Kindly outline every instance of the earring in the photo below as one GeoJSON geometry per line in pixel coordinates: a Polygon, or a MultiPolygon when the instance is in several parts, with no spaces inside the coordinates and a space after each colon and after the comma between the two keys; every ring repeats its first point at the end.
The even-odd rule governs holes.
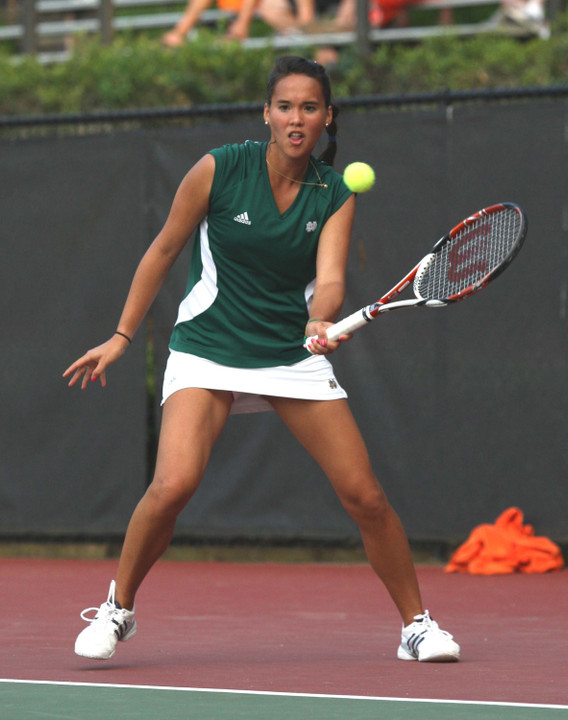
{"type": "Polygon", "coordinates": [[[269,123],[266,119],[265,121],[265,125],[269,125],[269,123]]]}
{"type": "Polygon", "coordinates": [[[329,127],[329,123],[327,121],[325,125],[326,128],[329,127]]]}

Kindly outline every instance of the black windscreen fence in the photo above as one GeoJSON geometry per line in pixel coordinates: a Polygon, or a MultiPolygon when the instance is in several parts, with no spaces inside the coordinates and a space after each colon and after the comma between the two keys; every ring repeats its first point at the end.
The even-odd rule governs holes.
{"type": "MultiPolygon", "coordinates": [[[[493,521],[506,507],[519,506],[536,531],[563,543],[568,538],[567,349],[568,254],[567,103],[563,98],[519,101],[417,105],[405,109],[345,108],[341,112],[336,169],[358,159],[372,164],[378,177],[373,190],[359,197],[348,270],[347,314],[370,302],[391,287],[445,233],[467,215],[495,202],[514,201],[526,210],[530,230],[520,255],[502,277],[473,299],[444,310],[419,310],[389,314],[362,330],[331,359],[369,447],[374,466],[412,541],[458,542],[477,524],[493,521]]],[[[177,186],[191,165],[209,149],[228,142],[267,138],[261,113],[254,117],[214,118],[193,126],[166,126],[66,136],[0,139],[3,331],[0,475],[0,536],[5,537],[109,538],[121,535],[151,475],[162,378],[168,340],[185,284],[190,247],[181,255],[127,354],[108,371],[107,388],[68,389],[61,373],[75,358],[113,333],[137,262],[165,220],[177,186]]],[[[358,529],[346,515],[319,468],[289,434],[274,413],[230,416],[199,490],[178,520],[177,539],[358,543],[358,529]]]]}

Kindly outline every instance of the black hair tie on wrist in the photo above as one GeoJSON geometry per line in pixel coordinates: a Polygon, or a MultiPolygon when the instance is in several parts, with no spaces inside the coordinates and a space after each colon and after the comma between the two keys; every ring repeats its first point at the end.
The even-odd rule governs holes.
{"type": "Polygon", "coordinates": [[[126,334],[116,330],[114,334],[117,334],[121,336],[127,340],[130,345],[132,343],[132,339],[127,335],[126,334]]]}

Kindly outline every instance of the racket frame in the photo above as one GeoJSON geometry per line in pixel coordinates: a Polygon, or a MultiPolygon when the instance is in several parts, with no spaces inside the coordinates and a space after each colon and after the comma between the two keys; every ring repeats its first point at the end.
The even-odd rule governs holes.
{"type": "MultiPolygon", "coordinates": [[[[517,204],[505,202],[487,207],[466,218],[436,242],[431,251],[405,276],[390,290],[377,301],[360,309],[326,329],[327,338],[332,341],[338,340],[341,336],[349,334],[366,325],[380,314],[397,309],[421,307],[439,308],[462,300],[478,292],[503,272],[517,255],[524,241],[528,226],[525,214],[517,204]],[[517,210],[521,223],[515,243],[505,258],[484,276],[455,294],[444,298],[424,298],[420,296],[417,289],[419,280],[428,269],[438,253],[461,232],[479,220],[507,208],[517,210]],[[415,297],[407,300],[395,300],[412,282],[414,286],[415,297]]],[[[312,336],[306,339],[305,345],[307,349],[318,336],[312,336]]]]}

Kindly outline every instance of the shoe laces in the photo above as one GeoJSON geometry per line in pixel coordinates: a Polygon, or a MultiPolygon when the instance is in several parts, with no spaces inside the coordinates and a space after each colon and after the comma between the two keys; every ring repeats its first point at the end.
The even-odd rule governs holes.
{"type": "Polygon", "coordinates": [[[420,630],[422,633],[429,632],[433,632],[444,635],[449,639],[453,639],[453,636],[448,632],[441,629],[438,624],[430,615],[428,610],[425,610],[423,614],[414,617],[414,621],[411,626],[416,631],[420,630]]]}
{"type": "Polygon", "coordinates": [[[84,609],[80,614],[80,616],[85,622],[92,623],[96,620],[103,620],[108,621],[113,613],[116,611],[116,607],[112,607],[105,603],[98,607],[92,607],[84,609]],[[94,617],[87,617],[87,614],[92,612],[96,613],[94,617]]]}
{"type": "Polygon", "coordinates": [[[80,617],[86,622],[91,623],[97,620],[105,621],[107,622],[111,619],[114,612],[118,611],[115,601],[115,591],[116,585],[114,580],[112,580],[110,586],[107,601],[99,607],[90,607],[85,609],[80,613],[80,617]],[[96,612],[95,617],[87,617],[88,613],[96,612]]]}

